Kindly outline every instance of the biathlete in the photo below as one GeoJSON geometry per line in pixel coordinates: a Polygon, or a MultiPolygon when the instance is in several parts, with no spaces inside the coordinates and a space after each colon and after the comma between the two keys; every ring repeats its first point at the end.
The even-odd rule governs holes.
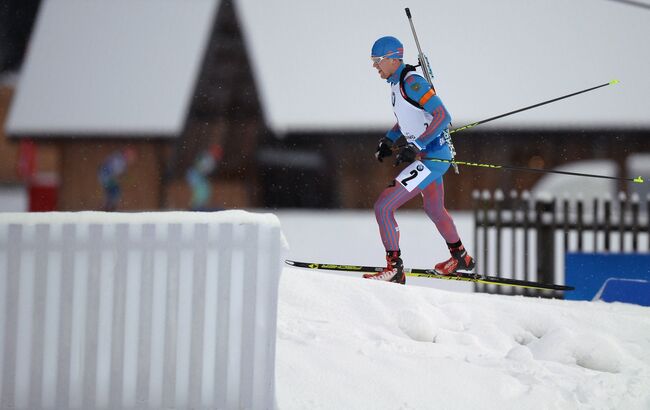
{"type": "Polygon", "coordinates": [[[431,219],[446,242],[452,258],[435,265],[434,269],[438,274],[451,275],[460,270],[472,270],[475,265],[474,259],[468,254],[462,243],[455,225],[444,205],[443,176],[450,166],[448,162],[435,162],[420,159],[430,157],[451,160],[452,154],[445,138],[451,119],[441,100],[427,81],[415,72],[415,68],[403,63],[403,45],[398,39],[388,36],[377,39],[371,50],[371,59],[381,78],[386,80],[391,86],[391,101],[397,122],[379,142],[375,155],[378,161],[382,162],[384,158],[391,156],[399,138],[404,137],[406,144],[399,147],[394,166],[404,163],[408,164],[380,195],[373,207],[386,254],[387,267],[380,272],[362,275],[364,278],[394,282],[405,284],[405,278],[399,245],[400,233],[394,214],[396,210],[408,201],[418,195],[422,195],[425,213],[431,219]]]}

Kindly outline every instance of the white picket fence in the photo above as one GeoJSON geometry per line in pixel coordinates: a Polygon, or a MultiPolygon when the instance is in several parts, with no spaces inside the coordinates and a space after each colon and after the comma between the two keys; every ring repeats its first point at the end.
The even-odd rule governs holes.
{"type": "Polygon", "coordinates": [[[161,213],[111,214],[94,212],[26,214],[0,214],[0,408],[49,408],[171,408],[266,409],[275,407],[274,374],[277,298],[283,240],[278,220],[274,215],[231,211],[214,213],[161,213]]]}

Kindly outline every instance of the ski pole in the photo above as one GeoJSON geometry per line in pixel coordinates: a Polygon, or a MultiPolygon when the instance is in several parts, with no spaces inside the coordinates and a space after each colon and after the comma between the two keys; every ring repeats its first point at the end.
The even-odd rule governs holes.
{"type": "Polygon", "coordinates": [[[457,132],[476,127],[476,126],[495,120],[524,111],[554,102],[584,93],[604,87],[609,85],[613,85],[619,83],[619,80],[612,80],[612,81],[593,87],[569,94],[556,98],[519,109],[503,114],[499,115],[463,126],[449,131],[451,133],[457,132]]]}
{"type": "Polygon", "coordinates": [[[441,162],[460,165],[506,170],[514,170],[530,172],[545,173],[549,173],[596,178],[610,179],[615,180],[632,182],[641,184],[644,183],[644,179],[640,176],[633,178],[617,177],[600,175],[585,173],[581,173],[565,171],[542,169],[517,166],[488,164],[460,161],[435,158],[425,157],[420,160],[427,160],[437,162],[441,162]]]}

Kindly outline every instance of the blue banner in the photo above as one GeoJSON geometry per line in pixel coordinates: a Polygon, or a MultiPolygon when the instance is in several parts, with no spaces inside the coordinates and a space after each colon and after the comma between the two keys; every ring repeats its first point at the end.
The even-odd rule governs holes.
{"type": "MultiPolygon", "coordinates": [[[[565,258],[565,283],[575,286],[575,291],[565,292],[565,299],[574,300],[592,300],[607,280],[611,278],[622,279],[637,279],[650,281],[650,254],[618,253],[568,253],[565,258]]],[[[644,300],[649,289],[644,286],[634,286],[634,282],[611,284],[617,287],[616,298],[625,299],[619,302],[636,303],[632,300],[644,300]],[[624,291],[619,290],[624,287],[624,291]]]]}

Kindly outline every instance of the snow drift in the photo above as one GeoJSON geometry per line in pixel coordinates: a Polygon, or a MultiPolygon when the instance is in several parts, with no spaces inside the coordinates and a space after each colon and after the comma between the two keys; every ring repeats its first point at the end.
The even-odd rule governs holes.
{"type": "Polygon", "coordinates": [[[650,409],[650,308],[617,303],[581,302],[453,292],[414,286],[404,286],[285,267],[280,287],[276,370],[278,407],[284,409],[563,409],[650,409]]]}

